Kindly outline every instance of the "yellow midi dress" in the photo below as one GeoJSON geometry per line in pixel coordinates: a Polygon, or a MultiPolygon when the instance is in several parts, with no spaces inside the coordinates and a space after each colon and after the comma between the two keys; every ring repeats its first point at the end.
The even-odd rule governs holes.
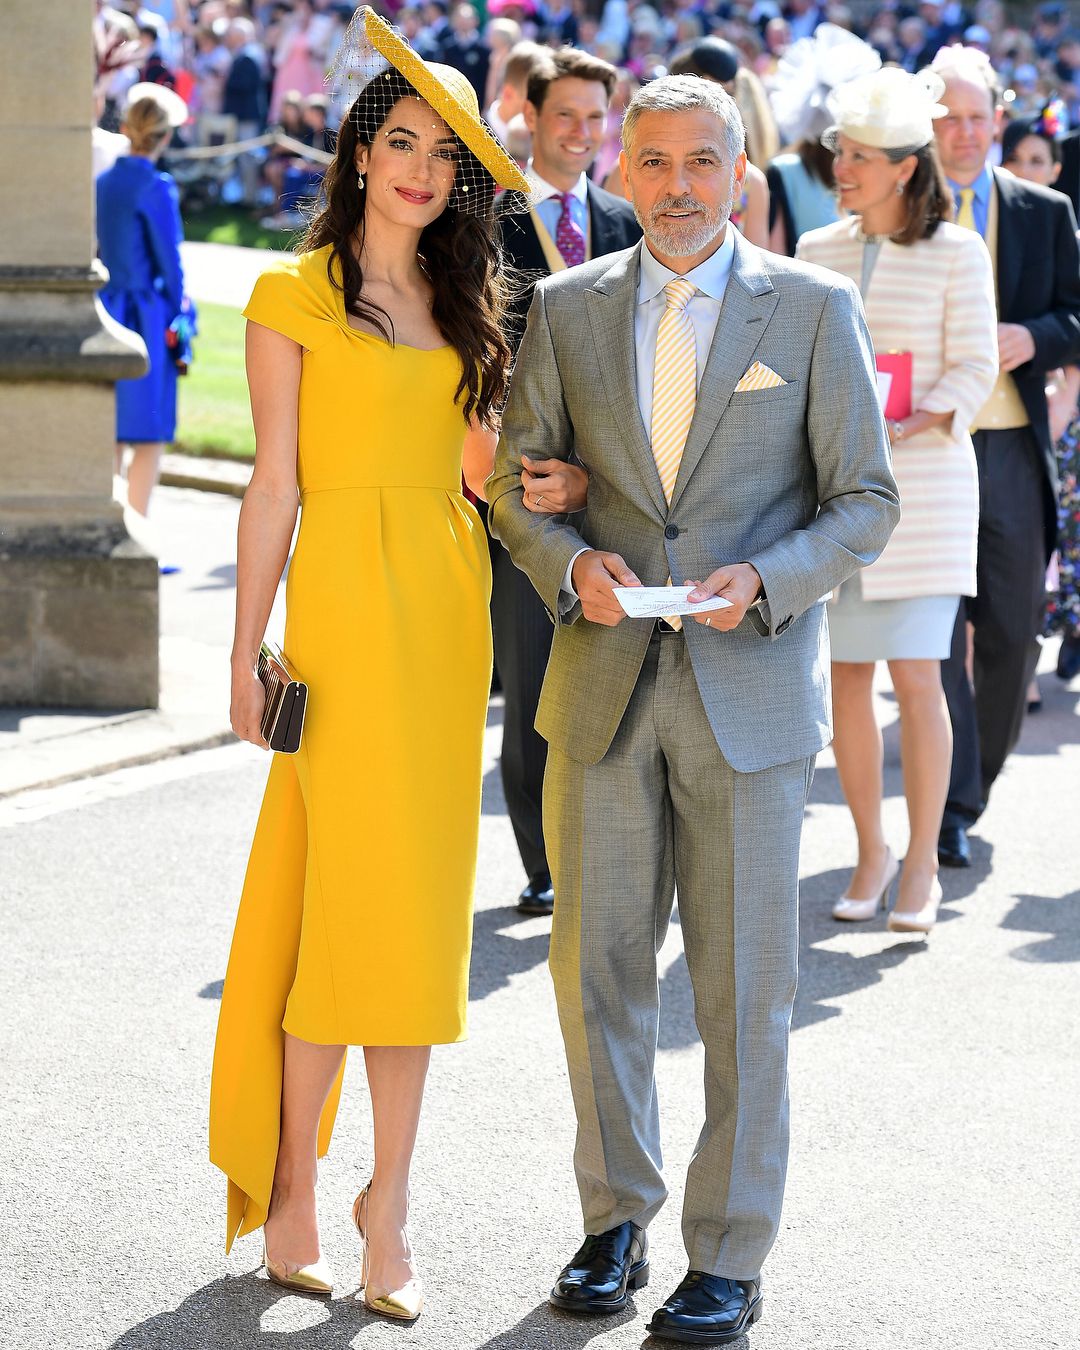
{"type": "MultiPolygon", "coordinates": [[[[319,1044],[418,1045],[454,1042],[464,1037],[474,878],[481,798],[481,753],[491,666],[489,549],[480,519],[460,491],[464,420],[454,397],[462,367],[455,350],[397,347],[348,326],[342,294],[327,277],[328,248],[285,261],[260,277],[244,315],[304,347],[298,405],[298,473],[302,521],[287,580],[286,656],[310,687],[308,713],[299,754],[274,757],[249,861],[223,991],[213,1068],[210,1129],[210,1159],[228,1175],[228,1243],[264,1223],[278,1146],[284,1032],[319,1044]]],[[[319,1153],[329,1145],[341,1084],[339,1076],[321,1121],[319,1153]]]]}

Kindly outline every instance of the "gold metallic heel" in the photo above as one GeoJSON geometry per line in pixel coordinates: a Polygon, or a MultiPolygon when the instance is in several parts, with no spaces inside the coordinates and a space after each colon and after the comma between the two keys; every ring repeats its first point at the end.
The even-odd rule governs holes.
{"type": "Polygon", "coordinates": [[[396,1320],[411,1322],[416,1321],[423,1309],[424,1298],[422,1280],[416,1275],[399,1289],[373,1295],[368,1286],[368,1247],[366,1234],[360,1217],[370,1190],[370,1181],[355,1199],[352,1210],[353,1220],[360,1238],[362,1254],[361,1285],[364,1306],[371,1312],[396,1320]]]}
{"type": "Polygon", "coordinates": [[[327,1261],[322,1257],[315,1263],[290,1270],[289,1262],[285,1261],[275,1262],[269,1258],[264,1240],[263,1265],[269,1280],[281,1287],[293,1291],[329,1298],[333,1290],[333,1273],[327,1261]]]}

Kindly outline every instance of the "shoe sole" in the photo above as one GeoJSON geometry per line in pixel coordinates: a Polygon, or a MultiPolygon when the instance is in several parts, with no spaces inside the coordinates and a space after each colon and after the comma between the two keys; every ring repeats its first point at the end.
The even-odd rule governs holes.
{"type": "Polygon", "coordinates": [[[553,914],[553,905],[540,905],[518,904],[516,907],[516,911],[521,914],[531,916],[542,916],[551,917],[553,914]]]}
{"type": "Polygon", "coordinates": [[[956,869],[970,868],[971,864],[970,858],[966,858],[953,854],[943,854],[939,852],[938,857],[939,865],[956,869]]]}
{"type": "Polygon", "coordinates": [[[757,1299],[749,1305],[747,1313],[737,1327],[721,1334],[678,1329],[654,1328],[652,1321],[646,1327],[647,1332],[658,1340],[668,1340],[684,1344],[705,1345],[719,1345],[733,1342],[743,1337],[751,1326],[759,1320],[763,1312],[763,1297],[759,1295],[757,1299]]]}
{"type": "Polygon", "coordinates": [[[643,1264],[631,1268],[627,1280],[626,1291],[620,1299],[605,1303],[585,1304],[559,1296],[553,1292],[549,1294],[549,1304],[563,1311],[590,1316],[602,1316],[617,1313],[624,1310],[629,1300],[629,1293],[646,1287],[649,1281],[649,1264],[646,1260],[643,1264]]]}

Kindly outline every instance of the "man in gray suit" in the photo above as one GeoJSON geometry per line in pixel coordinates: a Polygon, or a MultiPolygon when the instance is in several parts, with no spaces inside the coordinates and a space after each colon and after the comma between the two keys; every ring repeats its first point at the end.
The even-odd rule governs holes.
{"type": "Polygon", "coordinates": [[[549,744],[544,816],[557,894],[550,957],[578,1121],[575,1163],[587,1237],[551,1291],[557,1307],[588,1313],[617,1312],[648,1277],[646,1227],[664,1201],[654,1069],[659,1010],[656,961],[676,889],[698,1028],[705,1046],[706,1120],[687,1178],[682,1224],[690,1272],[649,1323],[653,1335],[700,1345],[735,1339],[761,1314],[760,1271],[779,1224],[787,1154],[787,1042],[797,974],[797,887],[801,822],[816,753],[831,740],[825,595],[881,552],[900,509],[877,394],[872,352],[856,290],[846,279],[758,251],[727,224],[745,170],[744,133],[735,104],[721,89],[690,75],[655,80],[634,97],[623,124],[623,174],[645,243],[539,282],[521,347],[488,494],[492,526],[544,600],[556,629],[536,725],[549,744]],[[522,456],[566,458],[573,451],[590,473],[588,506],[576,529],[564,518],[537,514],[521,479],[522,456]],[[728,608],[657,620],[627,619],[613,588],[670,581],[729,600],[728,608]]]}

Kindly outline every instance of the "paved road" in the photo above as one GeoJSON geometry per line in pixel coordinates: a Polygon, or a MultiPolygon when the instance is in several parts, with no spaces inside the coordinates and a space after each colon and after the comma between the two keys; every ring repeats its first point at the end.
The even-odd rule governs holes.
{"type": "MultiPolygon", "coordinates": [[[[229,937],[267,761],[253,748],[230,746],[0,803],[0,904],[3,913],[0,1198],[0,1342],[13,1350],[294,1350],[405,1346],[445,1350],[631,1350],[644,1344],[647,1315],[683,1272],[677,1219],[682,1177],[699,1124],[702,1068],[677,923],[662,954],[663,1019],[659,1072],[671,1201],[653,1227],[653,1280],[623,1317],[581,1324],[549,1310],[544,1296],[557,1267],[577,1246],[578,1220],[570,1165],[572,1113],[546,968],[547,922],[519,919],[509,905],[521,881],[495,767],[501,709],[490,710],[469,1042],[436,1051],[415,1173],[414,1235],[428,1281],[429,1309],[413,1329],[377,1322],[351,1298],[359,1272],[348,1207],[371,1167],[370,1125],[360,1056],[351,1062],[338,1132],[320,1181],[324,1241],[342,1288],[328,1306],[283,1293],[258,1276],[260,1244],[251,1236],[224,1258],[224,1183],[206,1161],[206,1083],[229,937]]],[[[824,756],[809,809],[803,849],[802,970],[792,1054],[793,1144],[788,1200],[779,1241],[766,1273],[766,1316],[749,1338],[756,1350],[1004,1350],[1076,1346],[1080,1314],[1076,1277],[1080,916],[1075,835],[1080,769],[1078,695],[1045,675],[1046,711],[1032,720],[975,841],[975,868],[945,877],[947,905],[929,944],[888,935],[880,922],[851,930],[830,923],[827,905],[842,888],[853,839],[831,764],[824,756]]],[[[161,521],[189,562],[176,581],[176,631],[216,644],[231,595],[225,519],[173,498],[161,521]]],[[[890,837],[904,845],[895,725],[887,732],[890,837]]]]}

